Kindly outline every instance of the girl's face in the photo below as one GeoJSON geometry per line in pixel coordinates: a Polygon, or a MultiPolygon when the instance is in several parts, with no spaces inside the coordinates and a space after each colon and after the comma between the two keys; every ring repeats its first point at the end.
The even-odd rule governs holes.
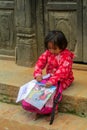
{"type": "Polygon", "coordinates": [[[54,46],[53,42],[48,42],[48,49],[51,53],[56,54],[56,55],[60,53],[61,50],[60,50],[58,46],[54,46]]]}

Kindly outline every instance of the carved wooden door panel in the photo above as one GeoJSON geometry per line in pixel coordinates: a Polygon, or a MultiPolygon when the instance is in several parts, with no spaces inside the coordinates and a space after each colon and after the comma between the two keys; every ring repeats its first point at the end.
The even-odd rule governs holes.
{"type": "Polygon", "coordinates": [[[11,56],[15,54],[14,51],[15,53],[14,49],[15,51],[15,36],[14,38],[15,34],[15,31],[14,24],[15,26],[14,21],[14,0],[0,0],[0,55],[9,55],[11,56]]]}
{"type": "Polygon", "coordinates": [[[87,63],[87,0],[83,0],[83,62],[87,63]]]}
{"type": "Polygon", "coordinates": [[[75,61],[77,61],[82,62],[83,61],[82,52],[82,1],[80,0],[53,0],[55,1],[51,0],[45,0],[44,7],[45,26],[45,35],[48,31],[49,30],[53,30],[55,29],[62,30],[65,34],[68,40],[68,48],[75,53],[76,56],[75,61]]]}

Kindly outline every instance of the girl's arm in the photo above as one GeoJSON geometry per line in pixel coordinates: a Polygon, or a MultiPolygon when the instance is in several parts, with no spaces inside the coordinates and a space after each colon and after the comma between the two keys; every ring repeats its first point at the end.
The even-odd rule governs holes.
{"type": "Polygon", "coordinates": [[[45,67],[47,62],[48,52],[49,51],[45,51],[38,59],[38,61],[36,63],[34,73],[34,78],[36,78],[38,76],[42,76],[42,71],[45,67]]]}
{"type": "Polygon", "coordinates": [[[62,81],[66,79],[68,79],[69,74],[72,72],[72,62],[73,64],[72,58],[68,56],[68,57],[65,58],[65,57],[61,59],[61,62],[58,69],[54,74],[51,78],[50,76],[50,80],[49,78],[48,82],[53,84],[53,85],[57,84],[58,81],[62,81]]]}

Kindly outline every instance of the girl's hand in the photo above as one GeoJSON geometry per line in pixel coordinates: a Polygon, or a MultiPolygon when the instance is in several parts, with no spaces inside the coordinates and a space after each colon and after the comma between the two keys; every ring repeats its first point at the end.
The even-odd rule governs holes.
{"type": "Polygon", "coordinates": [[[36,79],[39,83],[42,79],[42,76],[37,76],[36,79]]]}
{"type": "Polygon", "coordinates": [[[48,88],[52,86],[52,83],[48,82],[46,84],[46,88],[48,88]]]}

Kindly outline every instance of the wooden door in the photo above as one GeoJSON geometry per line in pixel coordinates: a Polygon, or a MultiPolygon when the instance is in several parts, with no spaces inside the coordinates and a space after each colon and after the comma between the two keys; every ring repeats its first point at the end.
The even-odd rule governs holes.
{"type": "Polygon", "coordinates": [[[86,63],[87,63],[87,0],[83,0],[83,62],[86,63]]]}
{"type": "Polygon", "coordinates": [[[14,56],[15,54],[15,29],[14,25],[15,27],[14,12],[14,0],[0,0],[0,55],[7,55],[14,56]]]}
{"type": "Polygon", "coordinates": [[[75,53],[76,56],[75,61],[78,62],[82,62],[83,60],[82,39],[82,1],[80,0],[49,0],[45,0],[44,3],[44,13],[45,29],[45,34],[49,31],[47,30],[52,30],[56,29],[60,30],[64,32],[68,40],[68,48],[75,53]]]}

